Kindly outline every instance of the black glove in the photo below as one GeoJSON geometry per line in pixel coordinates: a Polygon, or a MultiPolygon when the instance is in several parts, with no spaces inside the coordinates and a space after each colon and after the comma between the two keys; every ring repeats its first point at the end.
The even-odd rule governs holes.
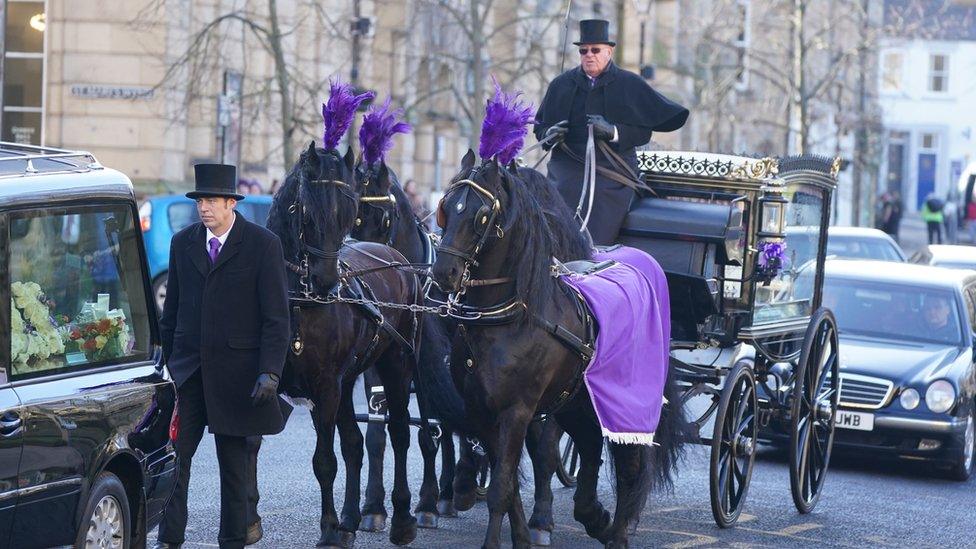
{"type": "Polygon", "coordinates": [[[269,373],[261,373],[258,377],[251,395],[252,399],[252,404],[256,407],[266,405],[272,403],[277,397],[277,389],[279,381],[276,375],[269,373]]]}
{"type": "Polygon", "coordinates": [[[610,141],[614,138],[615,130],[615,126],[611,124],[601,115],[587,115],[587,123],[593,126],[593,134],[595,139],[610,141]]]}
{"type": "Polygon", "coordinates": [[[554,137],[543,145],[543,149],[548,151],[549,150],[564,140],[566,135],[568,132],[569,120],[562,120],[547,129],[544,135],[544,138],[554,137]]]}

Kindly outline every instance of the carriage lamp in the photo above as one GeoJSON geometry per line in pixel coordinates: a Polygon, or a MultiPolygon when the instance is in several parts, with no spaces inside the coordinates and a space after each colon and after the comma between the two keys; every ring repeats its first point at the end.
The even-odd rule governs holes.
{"type": "Polygon", "coordinates": [[[787,201],[783,194],[783,180],[776,179],[769,185],[763,187],[763,194],[759,197],[760,215],[760,224],[758,234],[759,238],[770,238],[781,239],[785,237],[785,222],[787,201]]]}

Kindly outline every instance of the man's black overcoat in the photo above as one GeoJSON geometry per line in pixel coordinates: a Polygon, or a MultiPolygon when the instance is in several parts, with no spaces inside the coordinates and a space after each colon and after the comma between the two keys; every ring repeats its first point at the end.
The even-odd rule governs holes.
{"type": "MultiPolygon", "coordinates": [[[[618,140],[609,145],[637,172],[637,160],[635,148],[648,143],[654,131],[664,132],[677,130],[683,126],[689,114],[688,110],[659,93],[638,75],[622,69],[611,63],[593,84],[580,67],[564,72],[551,82],[536,115],[535,135],[540,141],[549,127],[562,120],[569,120],[570,124],[565,142],[580,159],[584,156],[587,137],[587,114],[601,115],[618,128],[618,140]]],[[[598,174],[596,183],[597,191],[588,228],[595,243],[604,245],[613,243],[634,196],[633,190],[621,184],[598,174]]],[[[548,164],[549,178],[557,184],[561,194],[573,210],[579,204],[584,166],[556,147],[548,164]]],[[[600,166],[610,168],[609,163],[598,150],[597,161],[600,166]]]]}
{"type": "Polygon", "coordinates": [[[272,373],[281,376],[288,348],[289,326],[287,280],[281,244],[277,236],[264,228],[249,222],[242,215],[236,214],[236,219],[213,267],[207,254],[206,227],[201,223],[193,224],[174,235],[171,245],[167,294],[162,317],[160,321],[164,360],[177,385],[182,385],[198,367],[202,375],[208,424],[211,432],[235,436],[252,436],[278,433],[282,429],[291,407],[280,400],[261,407],[253,407],[251,394],[259,373],[272,373]]]}

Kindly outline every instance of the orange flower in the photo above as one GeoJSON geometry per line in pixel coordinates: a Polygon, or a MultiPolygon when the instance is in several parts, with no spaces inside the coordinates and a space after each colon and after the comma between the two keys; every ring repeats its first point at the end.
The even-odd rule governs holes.
{"type": "Polygon", "coordinates": [[[97,328],[100,333],[105,334],[111,329],[112,325],[112,321],[109,319],[103,319],[98,322],[97,328]]]}
{"type": "Polygon", "coordinates": [[[81,332],[76,328],[71,331],[69,336],[71,340],[77,340],[81,338],[82,336],[81,332]]]}
{"type": "Polygon", "coordinates": [[[83,349],[90,351],[96,350],[97,346],[97,345],[94,339],[88,339],[90,340],[86,340],[82,346],[83,349]]]}

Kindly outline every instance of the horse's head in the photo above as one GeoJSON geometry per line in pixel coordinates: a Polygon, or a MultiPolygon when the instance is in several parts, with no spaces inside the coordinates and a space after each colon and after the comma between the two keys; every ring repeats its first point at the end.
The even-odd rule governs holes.
{"type": "Polygon", "coordinates": [[[511,174],[495,161],[488,161],[475,168],[475,154],[470,149],[463,159],[460,171],[453,179],[438,207],[437,214],[438,225],[443,229],[442,240],[438,249],[439,253],[432,269],[433,279],[443,291],[456,292],[462,289],[471,268],[482,264],[486,255],[497,247],[498,242],[504,239],[510,220],[515,212],[510,199],[513,183],[511,174]]]}
{"type": "Polygon", "coordinates": [[[313,141],[302,154],[291,174],[298,178],[299,184],[292,214],[300,216],[297,226],[300,251],[308,259],[308,274],[313,285],[320,290],[330,289],[339,281],[338,256],[344,240],[350,234],[355,222],[359,198],[355,191],[354,156],[350,148],[343,157],[335,149],[327,150],[316,148],[313,141]]]}
{"type": "Polygon", "coordinates": [[[395,176],[387,167],[383,161],[369,165],[362,161],[355,169],[355,190],[360,197],[357,218],[351,235],[358,240],[391,244],[393,240],[399,215],[396,198],[392,189],[397,184],[395,176]]]}

